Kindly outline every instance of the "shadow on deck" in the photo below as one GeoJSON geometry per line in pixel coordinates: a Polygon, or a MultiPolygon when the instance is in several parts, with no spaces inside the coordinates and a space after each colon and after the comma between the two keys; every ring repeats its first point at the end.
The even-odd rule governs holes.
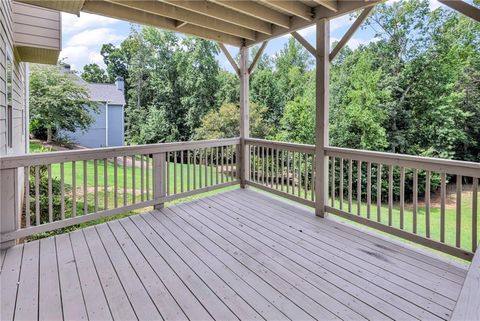
{"type": "Polygon", "coordinates": [[[15,246],[1,253],[1,319],[75,320],[80,319],[100,320],[117,319],[127,320],[178,319],[202,320],[265,319],[345,319],[349,320],[372,319],[432,320],[449,318],[459,295],[467,270],[455,264],[327,219],[316,218],[310,211],[251,190],[235,190],[213,196],[54,237],[15,246]]]}

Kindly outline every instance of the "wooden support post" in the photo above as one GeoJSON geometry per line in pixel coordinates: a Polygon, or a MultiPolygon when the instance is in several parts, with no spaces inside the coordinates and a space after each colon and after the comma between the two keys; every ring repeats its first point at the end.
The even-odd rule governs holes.
{"type": "Polygon", "coordinates": [[[166,186],[169,182],[166,181],[165,168],[166,170],[166,154],[164,151],[163,153],[153,154],[152,164],[153,168],[153,186],[154,200],[156,203],[153,208],[157,210],[164,208],[164,203],[162,199],[166,196],[166,186]]]}
{"type": "Polygon", "coordinates": [[[247,47],[244,46],[240,48],[240,101],[240,160],[241,158],[240,167],[240,184],[241,188],[245,188],[246,184],[246,180],[250,177],[249,154],[244,140],[249,137],[249,74],[248,55],[249,51],[247,47]]]}
{"type": "MultiPolygon", "coordinates": [[[[20,227],[20,205],[19,193],[21,190],[19,183],[18,168],[6,169],[0,170],[0,233],[2,234],[15,231],[20,227]]],[[[1,243],[0,248],[3,249],[10,247],[16,244],[16,240],[1,243]]]]}
{"type": "Polygon", "coordinates": [[[328,158],[325,154],[325,148],[329,143],[329,71],[330,31],[329,20],[322,19],[316,22],[316,116],[315,135],[316,139],[315,150],[315,212],[317,216],[326,217],[325,207],[328,201],[328,158]]]}

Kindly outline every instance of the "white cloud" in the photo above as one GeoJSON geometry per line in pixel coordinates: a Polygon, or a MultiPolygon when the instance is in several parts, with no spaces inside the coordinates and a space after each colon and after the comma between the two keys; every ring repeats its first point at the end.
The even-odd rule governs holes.
{"type": "Polygon", "coordinates": [[[82,68],[85,63],[85,58],[89,56],[90,52],[88,47],[86,46],[73,46],[69,47],[63,48],[60,54],[60,59],[63,59],[66,63],[70,64],[72,69],[77,69],[82,68]]]}
{"type": "Polygon", "coordinates": [[[114,24],[120,22],[119,20],[97,15],[85,13],[81,13],[80,17],[75,16],[77,15],[62,13],[62,29],[64,33],[70,33],[79,32],[92,27],[96,27],[94,28],[109,26],[114,24]]]}
{"type": "Polygon", "coordinates": [[[119,41],[123,39],[124,37],[118,34],[116,34],[114,29],[110,28],[99,28],[97,29],[91,29],[83,31],[72,36],[67,42],[67,46],[92,46],[100,44],[109,43],[114,43],[119,41]]]}

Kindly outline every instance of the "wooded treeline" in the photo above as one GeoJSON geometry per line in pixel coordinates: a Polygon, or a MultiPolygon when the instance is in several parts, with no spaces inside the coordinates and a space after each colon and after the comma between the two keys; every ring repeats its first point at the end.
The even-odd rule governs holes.
{"type": "MultiPolygon", "coordinates": [[[[427,0],[410,0],[376,6],[364,27],[375,30],[375,40],[352,50],[345,47],[331,65],[330,143],[335,146],[475,161],[480,161],[480,24],[460,14],[440,8],[432,11],[427,0]]],[[[111,82],[117,75],[125,78],[128,105],[126,109],[126,138],[128,144],[140,144],[238,136],[239,82],[235,74],[221,69],[216,57],[220,51],[215,43],[190,37],[186,38],[153,28],[133,28],[129,37],[117,47],[107,44],[103,46],[102,53],[107,69],[103,70],[94,65],[87,65],[82,76],[88,81],[111,82]]],[[[274,57],[263,56],[250,80],[251,132],[254,137],[314,144],[315,82],[312,56],[295,40],[290,37],[284,48],[274,57]]]]}

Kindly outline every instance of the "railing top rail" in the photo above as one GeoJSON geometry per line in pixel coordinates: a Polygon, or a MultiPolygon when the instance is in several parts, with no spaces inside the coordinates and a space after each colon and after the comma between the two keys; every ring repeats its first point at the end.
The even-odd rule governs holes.
{"type": "Polygon", "coordinates": [[[178,151],[188,149],[192,149],[212,147],[218,147],[239,144],[241,138],[230,138],[226,139],[178,142],[119,147],[99,148],[81,150],[61,151],[21,155],[16,155],[0,157],[0,169],[19,168],[19,167],[43,165],[62,162],[86,160],[98,159],[145,154],[152,154],[157,153],[178,151]]]}
{"type": "Polygon", "coordinates": [[[480,163],[465,161],[452,160],[436,158],[381,152],[351,149],[335,147],[326,147],[326,156],[338,157],[342,157],[346,159],[351,159],[391,165],[403,166],[403,167],[444,172],[450,174],[456,174],[474,177],[480,177],[480,163]]]}
{"type": "Polygon", "coordinates": [[[303,152],[309,154],[313,154],[315,151],[315,145],[301,144],[284,142],[267,140],[262,139],[248,138],[244,140],[246,141],[246,143],[253,145],[268,147],[275,148],[280,148],[292,151],[301,152],[303,152]]]}

